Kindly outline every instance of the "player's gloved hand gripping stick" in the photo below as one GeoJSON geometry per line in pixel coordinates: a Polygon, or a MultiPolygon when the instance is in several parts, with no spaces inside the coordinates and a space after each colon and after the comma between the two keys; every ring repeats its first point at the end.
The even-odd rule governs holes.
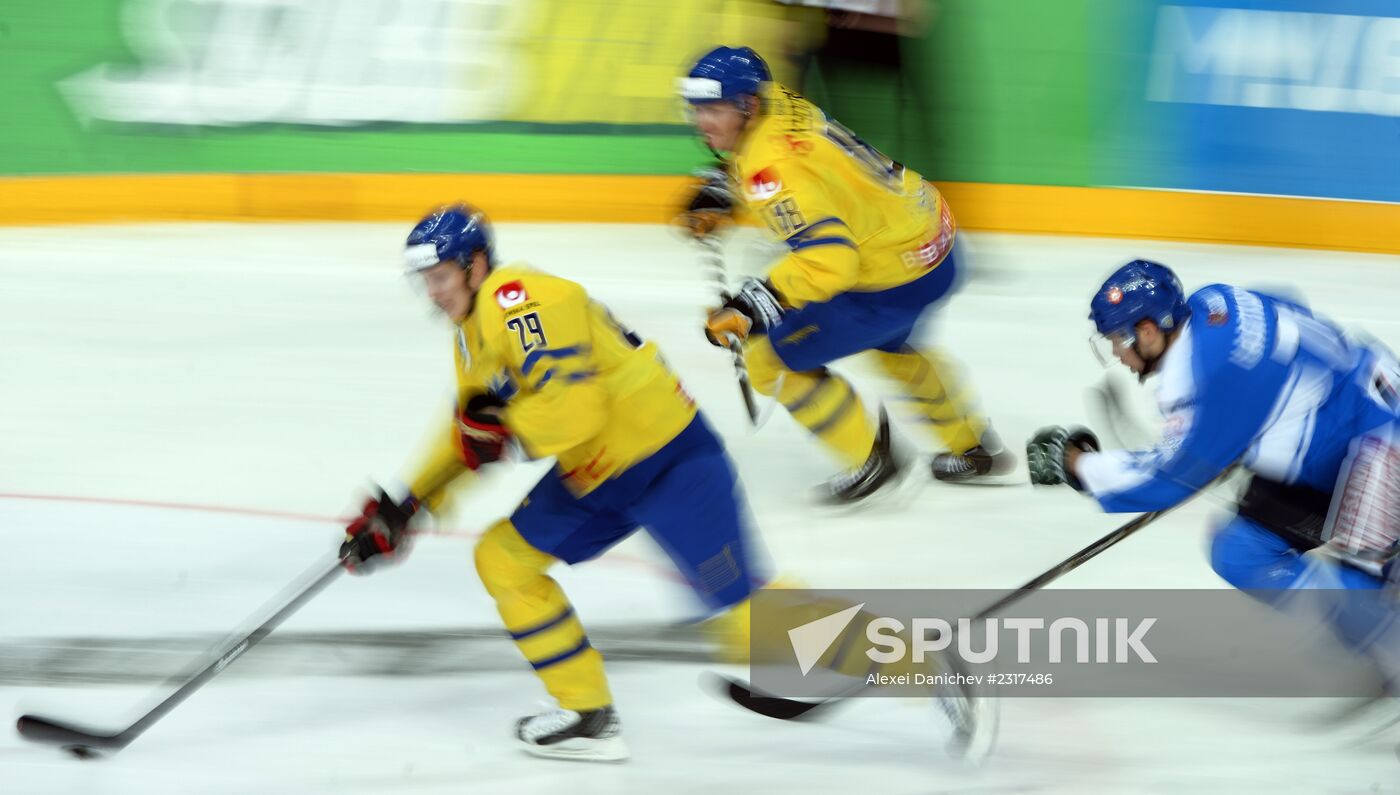
{"type": "Polygon", "coordinates": [[[701,246],[704,254],[703,263],[709,277],[717,287],[723,307],[711,313],[711,320],[723,314],[729,322],[716,325],[708,320],[706,334],[711,342],[730,351],[744,404],[750,419],[756,428],[766,421],[766,413],[759,411],[743,356],[743,342],[753,323],[746,313],[731,310],[731,306],[740,296],[730,294],[724,258],[717,232],[732,222],[735,202],[728,173],[721,159],[712,164],[693,173],[699,180],[676,217],[678,225],[701,246]]]}
{"type": "MultiPolygon", "coordinates": [[[[749,380],[742,347],[742,341],[737,335],[728,334],[719,342],[730,351],[744,404],[751,422],[757,427],[760,423],[760,415],[749,380]]],[[[727,283],[722,250],[719,240],[713,234],[703,234],[696,237],[704,252],[704,261],[707,269],[720,290],[722,297],[727,297],[727,283]]]]}

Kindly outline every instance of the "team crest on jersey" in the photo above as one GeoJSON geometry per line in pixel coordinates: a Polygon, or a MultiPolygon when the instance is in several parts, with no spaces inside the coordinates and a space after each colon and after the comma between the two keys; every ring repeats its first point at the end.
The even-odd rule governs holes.
{"type": "Polygon", "coordinates": [[[504,284],[495,291],[495,298],[499,306],[503,309],[508,309],[524,303],[529,297],[522,283],[518,280],[504,284]]]}
{"type": "Polygon", "coordinates": [[[1186,407],[1179,408],[1168,415],[1163,426],[1163,434],[1161,440],[1155,449],[1169,458],[1177,453],[1181,448],[1191,428],[1193,422],[1194,410],[1190,408],[1188,400],[1186,407]]]}
{"type": "Polygon", "coordinates": [[[768,166],[754,174],[749,180],[747,186],[747,191],[751,199],[758,201],[769,199],[781,191],[782,183],[774,168],[768,166]]]}
{"type": "Polygon", "coordinates": [[[1116,305],[1122,302],[1123,296],[1122,290],[1117,286],[1112,286],[1106,291],[1105,298],[1111,304],[1116,305]]]}
{"type": "Polygon", "coordinates": [[[1213,290],[1205,292],[1202,296],[1207,310],[1207,323],[1212,326],[1223,326],[1229,321],[1228,305],[1223,295],[1213,290]]]}

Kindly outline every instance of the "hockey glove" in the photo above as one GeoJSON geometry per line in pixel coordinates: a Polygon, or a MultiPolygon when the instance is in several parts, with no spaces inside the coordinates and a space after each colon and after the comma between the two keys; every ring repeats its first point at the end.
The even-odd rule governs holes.
{"type": "Polygon", "coordinates": [[[698,169],[693,174],[702,181],[695,188],[688,203],[677,217],[677,223],[695,237],[702,237],[712,233],[726,221],[731,219],[735,202],[730,180],[722,162],[717,162],[711,166],[698,169]]]}
{"type": "Polygon", "coordinates": [[[395,503],[382,489],[379,497],[369,499],[362,509],[362,513],[348,525],[339,552],[343,565],[353,574],[368,574],[381,564],[395,562],[407,554],[410,536],[408,526],[417,509],[417,501],[411,497],[402,503],[395,503]]]}
{"type": "Polygon", "coordinates": [[[1060,426],[1050,426],[1037,431],[1027,444],[1027,461],[1031,483],[1037,485],[1055,485],[1066,484],[1078,491],[1082,491],[1082,485],[1066,463],[1066,449],[1072,446],[1083,452],[1095,452],[1101,449],[1099,442],[1092,432],[1082,427],[1067,428],[1060,426]]]}
{"type": "Polygon", "coordinates": [[[765,333],[780,320],[784,310],[770,283],[751,278],[745,280],[736,294],[727,297],[722,306],[710,312],[706,324],[706,335],[711,344],[727,348],[729,339],[745,340],[750,333],[765,333]]]}
{"type": "Polygon", "coordinates": [[[506,403],[492,393],[478,393],[469,398],[464,408],[460,409],[457,416],[458,438],[458,452],[462,461],[469,469],[476,470],[482,465],[499,461],[503,456],[511,434],[502,421],[502,412],[506,403]]]}

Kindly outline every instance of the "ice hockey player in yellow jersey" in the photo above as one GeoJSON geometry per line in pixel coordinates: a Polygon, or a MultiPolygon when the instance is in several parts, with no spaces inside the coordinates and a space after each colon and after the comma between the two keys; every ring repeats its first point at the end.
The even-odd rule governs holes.
{"type": "Polygon", "coordinates": [[[458,205],[435,210],[412,230],[405,249],[408,267],[422,276],[430,299],[455,324],[456,414],[443,424],[439,443],[416,468],[404,496],[372,498],[348,528],[340,552],[347,568],[360,573],[404,554],[414,513],[439,507],[450,482],[501,459],[513,444],[528,458],[555,457],[556,464],[509,518],[495,522],[475,545],[475,567],[515,642],[560,708],[518,721],[516,735],[527,751],[537,755],[584,760],[618,760],[627,757],[600,653],[591,645],[567,597],[545,570],[558,561],[573,564],[595,557],[642,526],[648,529],[709,609],[718,614],[715,633],[736,658],[748,650],[748,597],[761,583],[751,567],[741,494],[728,455],[652,342],[644,342],[622,326],[578,284],[516,264],[497,265],[485,216],[470,207],[458,205]]]}
{"type": "Polygon", "coordinates": [[[869,351],[882,371],[901,386],[904,401],[946,451],[932,458],[933,476],[949,482],[975,481],[1009,472],[1015,462],[973,406],[949,363],[938,352],[913,348],[910,339],[922,314],[952,291],[956,278],[954,217],[943,197],[917,173],[885,157],[798,94],[772,80],[765,62],[750,48],[719,47],[702,57],[680,84],[680,93],[690,104],[695,124],[712,151],[729,153],[723,167],[709,170],[680,219],[696,234],[708,234],[740,204],[790,248],[762,281],[751,279],[708,317],[706,332],[712,342],[734,337],[747,340],[746,359],[753,388],[776,399],[850,469],[827,484],[827,499],[838,504],[857,501],[896,481],[905,463],[892,450],[884,411],[874,423],[850,384],[825,366],[846,356],[869,351]]]}

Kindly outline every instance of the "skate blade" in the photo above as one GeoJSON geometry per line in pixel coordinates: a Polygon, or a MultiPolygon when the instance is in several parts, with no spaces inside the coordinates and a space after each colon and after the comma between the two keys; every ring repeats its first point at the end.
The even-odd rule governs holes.
{"type": "Polygon", "coordinates": [[[960,487],[1003,487],[1023,485],[1028,485],[1030,480],[1021,473],[1015,471],[1002,474],[990,474],[959,479],[940,479],[935,476],[930,477],[936,484],[960,487]]]}
{"type": "Polygon", "coordinates": [[[996,699],[980,698],[973,698],[970,705],[972,713],[972,730],[955,729],[953,737],[948,742],[947,751],[950,756],[971,767],[980,767],[994,750],[999,729],[999,705],[996,699]]]}
{"type": "Polygon", "coordinates": [[[629,749],[619,736],[601,739],[576,738],[549,745],[537,745],[521,740],[517,740],[527,753],[538,757],[574,761],[597,762],[622,762],[630,757],[629,749]]]}
{"type": "Polygon", "coordinates": [[[830,500],[820,487],[813,492],[812,504],[830,515],[841,516],[866,512],[873,509],[881,513],[889,513],[898,512],[912,503],[915,497],[922,488],[922,479],[914,476],[915,464],[909,462],[875,491],[855,502],[843,502],[830,500]]]}

